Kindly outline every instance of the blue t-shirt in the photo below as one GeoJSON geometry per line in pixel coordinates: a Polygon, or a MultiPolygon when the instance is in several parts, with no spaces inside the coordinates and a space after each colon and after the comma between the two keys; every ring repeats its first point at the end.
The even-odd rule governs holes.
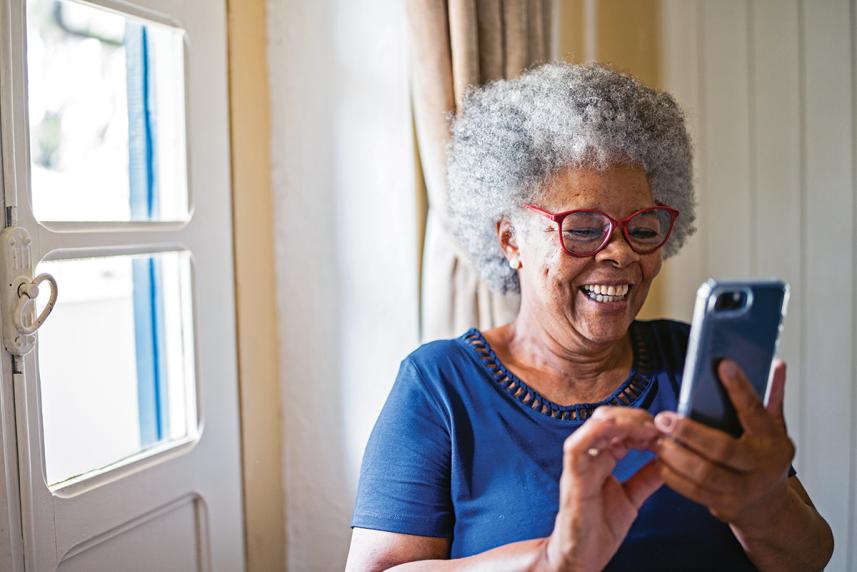
{"type": "MultiPolygon", "coordinates": [[[[643,408],[652,413],[676,409],[689,331],[689,325],[671,321],[636,321],[630,329],[635,358],[629,378],[606,399],[598,403],[563,406],[547,401],[504,367],[479,331],[472,329],[457,339],[427,343],[406,358],[372,433],[364,456],[352,526],[407,534],[451,538],[450,558],[461,558],[517,541],[549,536],[552,531],[558,507],[563,441],[583,424],[597,405],[610,404],[643,408]]],[[[727,525],[712,516],[706,508],[683,497],[664,485],[645,502],[622,545],[606,570],[756,570],[727,525]]],[[[651,453],[632,451],[616,467],[613,474],[622,482],[653,457],[651,453]]]]}

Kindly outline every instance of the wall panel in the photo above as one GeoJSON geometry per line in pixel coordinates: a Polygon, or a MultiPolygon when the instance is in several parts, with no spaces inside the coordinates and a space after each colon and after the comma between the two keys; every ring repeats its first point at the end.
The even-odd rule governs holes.
{"type": "MultiPolygon", "coordinates": [[[[660,53],[664,54],[661,64],[661,83],[658,87],[668,89],[680,104],[686,115],[688,129],[696,150],[693,167],[697,196],[697,213],[704,213],[706,209],[705,166],[700,158],[699,149],[703,95],[701,74],[688,72],[700,68],[702,59],[703,27],[702,11],[698,2],[683,0],[662,0],[660,15],[660,53]]],[[[690,321],[694,304],[696,288],[706,278],[707,261],[703,233],[698,232],[686,242],[679,254],[667,261],[660,277],[653,285],[653,293],[658,295],[658,308],[645,307],[643,311],[650,311],[649,317],[669,316],[675,319],[690,321]]],[[[707,226],[698,219],[696,225],[701,228],[707,226]]]]}
{"type": "Polygon", "coordinates": [[[852,195],[852,239],[851,280],[852,301],[851,360],[852,369],[851,382],[851,407],[850,411],[851,431],[849,490],[850,506],[848,525],[848,533],[845,537],[848,548],[847,570],[857,570],[857,233],[854,229],[857,225],[857,171],[854,167],[857,163],[857,1],[851,0],[850,7],[850,44],[852,128],[851,134],[852,148],[852,179],[851,183],[852,195]]]}
{"type": "Polygon", "coordinates": [[[798,466],[802,465],[803,444],[800,440],[803,430],[802,407],[804,390],[801,359],[802,305],[803,298],[801,252],[804,237],[802,207],[801,134],[799,0],[758,0],[750,4],[750,42],[751,124],[750,135],[753,161],[750,180],[753,217],[750,236],[752,241],[750,252],[753,274],[759,277],[778,277],[790,283],[792,296],[779,353],[789,366],[786,411],[790,429],[798,445],[798,466]]]}
{"type": "Polygon", "coordinates": [[[665,315],[688,318],[687,297],[698,286],[701,276],[779,276],[792,283],[792,298],[780,354],[790,363],[785,409],[791,434],[798,445],[797,472],[834,531],[836,549],[828,571],[857,570],[857,372],[857,200],[854,163],[857,158],[857,105],[855,101],[855,0],[757,0],[717,2],[662,0],[662,87],[672,92],[687,111],[696,150],[700,234],[679,257],[665,265],[662,284],[665,315]],[[698,66],[687,63],[692,54],[697,53],[698,66]]]}
{"type": "Polygon", "coordinates": [[[721,277],[746,276],[750,269],[750,255],[749,248],[751,207],[749,182],[751,150],[748,134],[749,96],[747,30],[747,5],[745,0],[725,0],[717,2],[702,2],[702,42],[701,57],[702,87],[701,130],[698,146],[701,161],[705,166],[701,174],[701,180],[705,194],[706,207],[700,211],[700,224],[713,231],[703,235],[709,274],[721,277]]]}
{"type": "Polygon", "coordinates": [[[833,570],[845,570],[848,546],[847,535],[849,504],[841,501],[849,495],[850,456],[854,454],[851,438],[850,408],[852,387],[850,355],[854,351],[851,270],[853,242],[852,135],[852,115],[850,47],[850,9],[847,0],[804,2],[802,11],[804,120],[805,250],[804,326],[805,344],[805,393],[807,422],[804,427],[803,478],[833,528],[839,548],[830,564],[833,570]]]}

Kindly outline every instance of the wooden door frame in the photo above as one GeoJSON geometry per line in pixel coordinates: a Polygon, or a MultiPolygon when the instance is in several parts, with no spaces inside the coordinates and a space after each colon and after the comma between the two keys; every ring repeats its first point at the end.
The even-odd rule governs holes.
{"type": "Polygon", "coordinates": [[[270,116],[267,56],[267,17],[265,0],[227,0],[234,249],[242,455],[242,465],[247,572],[285,570],[286,543],[283,470],[283,431],[278,360],[278,345],[270,149],[270,116]]]}

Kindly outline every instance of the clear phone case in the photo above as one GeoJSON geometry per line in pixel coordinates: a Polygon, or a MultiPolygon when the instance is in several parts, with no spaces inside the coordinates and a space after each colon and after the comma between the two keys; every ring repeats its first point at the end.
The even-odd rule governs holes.
{"type": "Polygon", "coordinates": [[[717,375],[717,365],[721,359],[728,358],[738,363],[761,398],[767,403],[768,384],[788,301],[789,288],[786,283],[776,280],[746,281],[718,281],[710,279],[698,289],[678,409],[678,413],[736,436],[742,434],[742,428],[729,398],[717,375]]]}

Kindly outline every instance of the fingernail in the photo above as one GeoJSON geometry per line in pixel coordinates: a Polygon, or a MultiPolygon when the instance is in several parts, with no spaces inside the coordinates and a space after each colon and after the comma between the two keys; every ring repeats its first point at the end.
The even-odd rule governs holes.
{"type": "Polygon", "coordinates": [[[724,361],[722,365],[722,369],[724,376],[730,379],[734,379],[737,375],[737,368],[735,364],[730,361],[724,361]]]}
{"type": "Polygon", "coordinates": [[[661,412],[655,416],[654,420],[657,427],[662,431],[669,433],[672,429],[675,423],[675,418],[671,413],[661,412]]]}

